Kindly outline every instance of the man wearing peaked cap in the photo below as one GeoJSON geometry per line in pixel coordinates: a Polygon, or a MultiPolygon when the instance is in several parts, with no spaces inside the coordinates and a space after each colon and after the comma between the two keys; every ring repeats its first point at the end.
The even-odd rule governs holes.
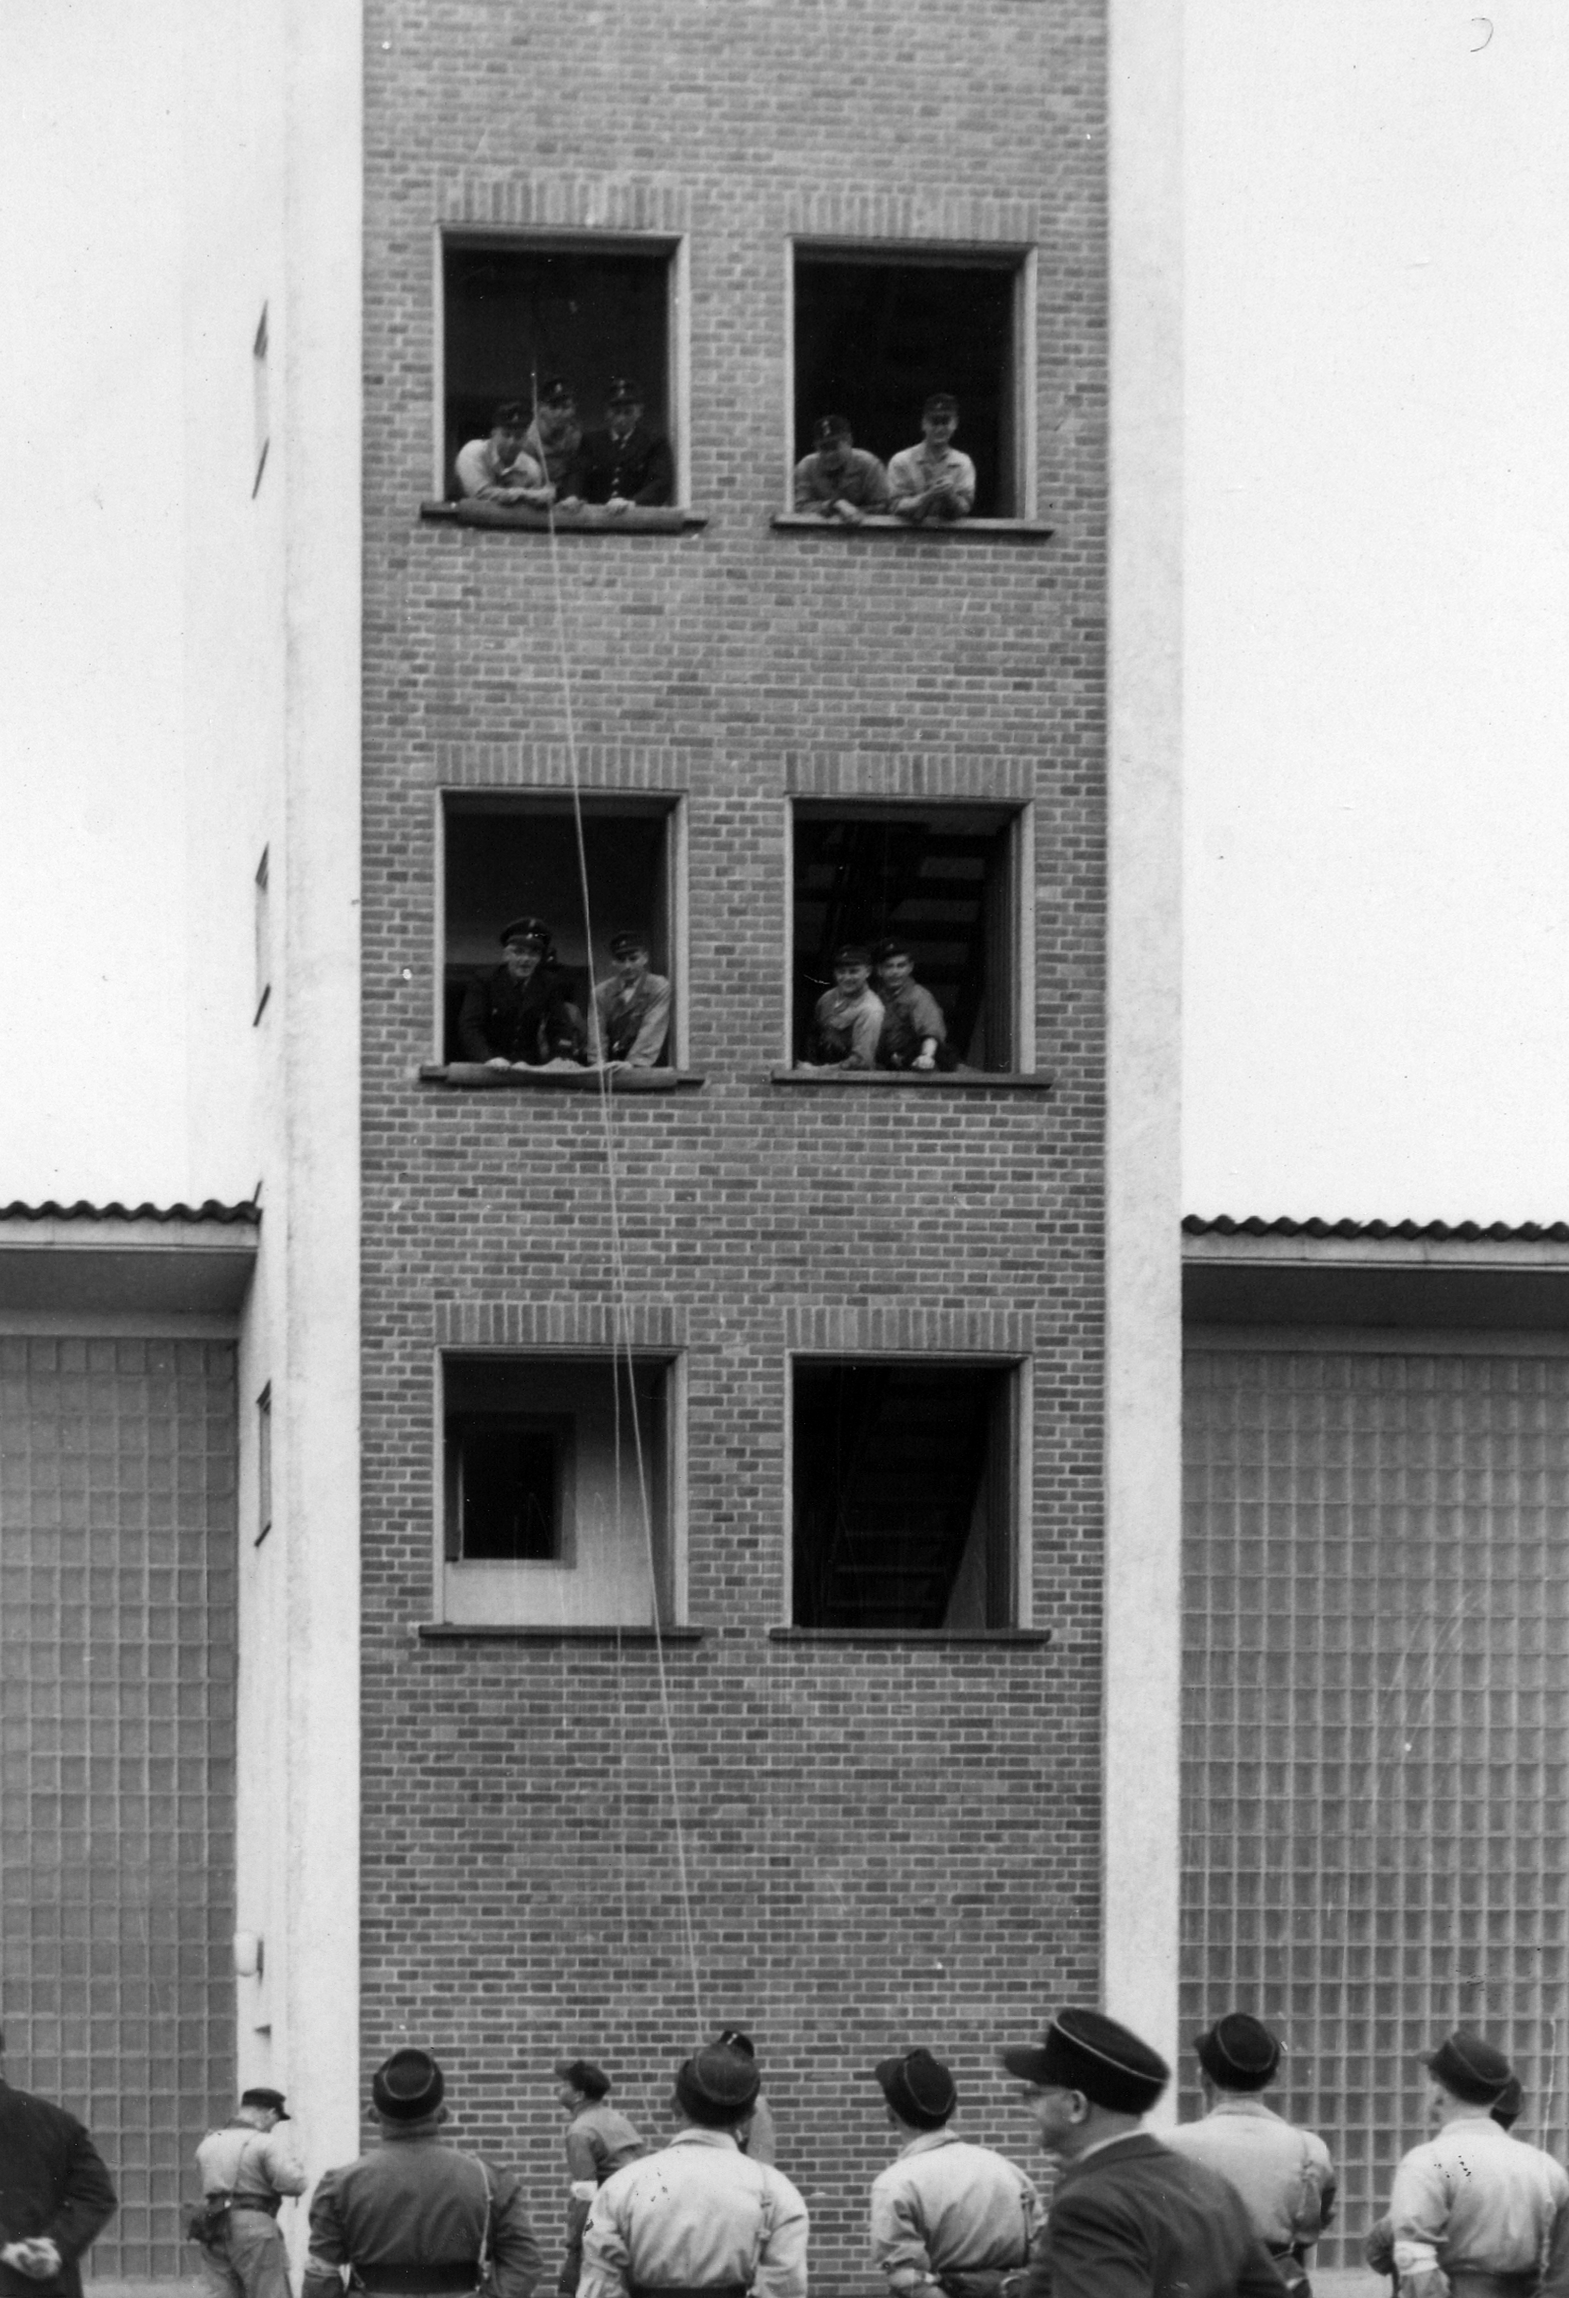
{"type": "Polygon", "coordinates": [[[581,2276],[583,2233],[592,2201],[600,2186],[613,2172],[647,2153],[646,2143],[627,2117],[608,2103],[611,2080],[595,2063],[580,2059],[555,2063],[556,2099],[569,2116],[565,2144],[570,2182],[565,2254],[557,2281],[562,2298],[572,2298],[581,2276]]]}
{"type": "Polygon", "coordinates": [[[872,2256],[896,2298],[995,2298],[1004,2276],[1024,2267],[1043,2220],[1038,2195],[1030,2179],[1002,2155],[965,2139],[950,2127],[958,2099],[951,2072],[922,2047],[880,2061],[872,2073],[883,2093],[890,2125],[903,2142],[895,2161],[875,2178],[871,2190],[872,2256]]]}
{"type": "Polygon", "coordinates": [[[1329,2151],[1318,2134],[1294,2127],[1264,2104],[1259,2094],[1274,2080],[1282,2054],[1279,2040],[1257,2019],[1245,2011],[1232,2011],[1195,2039],[1207,2108],[1203,2119],[1164,2133],[1166,2144],[1226,2176],[1241,2196],[1251,2222],[1288,2287],[1300,2298],[1310,2298],[1304,2255],[1330,2221],[1337,2184],[1329,2151]]]}
{"type": "Polygon", "coordinates": [[[342,2298],[342,2268],[350,2269],[353,2289],[364,2298],[475,2298],[483,2282],[488,2298],[529,2298],[541,2274],[541,2258],[515,2174],[443,2142],[440,2133],[447,2118],[444,2071],[429,2052],[409,2045],[392,2053],[372,2076],[372,2102],[381,2144],[352,2163],[326,2172],[316,2188],[310,2210],[310,2247],[302,2298],[342,2298]]]}
{"type": "Polygon", "coordinates": [[[1208,2167],[1172,2151],[1139,2127],[1164,2090],[1171,2072],[1162,2058],[1126,2028],[1095,2010],[1068,2008],[1054,2016],[1040,2045],[1004,2048],[1003,2065],[1020,2080],[1043,2147],[1064,2164],[1044,2233],[1027,2274],[1009,2285],[1033,2298],[1161,2298],[1180,2289],[1184,2298],[1281,2298],[1282,2284],[1233,2187],[1208,2167]]]}
{"type": "Polygon", "coordinates": [[[588,433],[583,442],[581,468],[583,500],[606,506],[613,515],[632,509],[669,506],[675,494],[673,457],[667,440],[643,422],[645,395],[640,384],[628,377],[613,378],[608,389],[603,429],[588,433]]]}
{"type": "Polygon", "coordinates": [[[700,2048],[677,2070],[672,2107],[680,2127],[668,2147],[613,2174],[599,2190],[589,2212],[579,2298],[734,2298],[805,2298],[808,2219],[805,2203],[794,2185],[774,2167],[748,2160],[740,2146],[761,2082],[755,2060],[723,2043],[700,2048]]]}
{"type": "Polygon", "coordinates": [[[564,1062],[581,1064],[586,1044],[582,1018],[568,995],[566,978],[558,967],[551,929],[541,918],[526,915],[507,922],[499,936],[504,953],[503,964],[487,976],[474,976],[466,990],[459,1013],[458,1034],[463,1059],[498,1069],[535,1067],[564,1062]]]}
{"type": "Polygon", "coordinates": [[[614,972],[593,985],[594,1056],[595,1061],[623,1063],[631,1069],[660,1066],[666,1052],[673,995],[670,979],[651,971],[649,935],[627,928],[611,934],[609,946],[614,972]]]}
{"type": "Polygon", "coordinates": [[[819,419],[812,428],[813,449],[796,464],[792,477],[792,503],[796,513],[816,514],[824,520],[859,526],[867,513],[882,513],[888,509],[889,487],[886,469],[878,457],[854,445],[850,423],[843,415],[829,414],[819,419]]]}
{"type": "Polygon", "coordinates": [[[1509,2293],[1561,2298],[1569,2291],[1569,2175],[1548,2153],[1513,2138],[1492,2113],[1508,2091],[1514,2075],[1506,2056],[1480,2037],[1457,2031],[1421,2060],[1428,2072],[1428,2112],[1438,2126],[1434,2138],[1406,2153],[1396,2172],[1389,2215],[1394,2267],[1406,2298],[1506,2298],[1509,2293]]]}
{"type": "Polygon", "coordinates": [[[211,2298],[289,2298],[288,2255],[277,2219],[283,2197],[303,2194],[307,2181],[297,2148],[277,2126],[290,2120],[284,2095],[275,2089],[259,2085],[245,2090],[229,2123],[206,2134],[196,2151],[206,2210],[197,2241],[202,2280],[211,2298]]]}

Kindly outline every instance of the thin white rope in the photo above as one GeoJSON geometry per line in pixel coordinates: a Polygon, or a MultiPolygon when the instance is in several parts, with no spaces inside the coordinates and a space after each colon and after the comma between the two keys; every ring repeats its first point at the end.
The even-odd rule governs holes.
{"type": "MultiPolygon", "coordinates": [[[[640,1508],[653,1602],[654,1643],[661,1724],[667,1765],[686,1952],[697,2031],[705,2029],[670,1697],[659,1604],[659,1581],[632,1350],[630,1304],[623,1247],[610,1067],[599,1064],[597,1090],[607,1174],[613,1312],[611,1365],[613,1386],[619,1383],[618,1347],[625,1359],[640,1508]]],[[[589,1002],[592,1011],[593,930],[570,664],[554,502],[547,504],[547,528],[572,806],[589,973],[589,1002]]],[[[616,1460],[614,1518],[619,1531],[621,1498],[619,1464],[616,1460]]],[[[605,1050],[596,1011],[593,1018],[601,1055],[605,1050]]],[[[534,377],[537,424],[538,376],[534,377]]]]}

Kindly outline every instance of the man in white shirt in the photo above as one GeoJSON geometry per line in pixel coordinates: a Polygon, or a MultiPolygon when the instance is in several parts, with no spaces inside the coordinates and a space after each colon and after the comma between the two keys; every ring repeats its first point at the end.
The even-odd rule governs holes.
{"type": "Polygon", "coordinates": [[[1428,2104],[1437,2135],[1406,2153],[1395,2175],[1390,2214],[1394,2264],[1403,2298],[1563,2298],[1569,2291],[1569,2174],[1548,2154],[1513,2137],[1490,2112],[1513,2080],[1505,2055],[1479,2037],[1456,2031],[1423,2060],[1429,2075],[1428,2104]]]}
{"type": "Polygon", "coordinates": [[[541,464],[526,451],[527,413],[520,402],[506,402],[496,408],[489,437],[467,442],[456,458],[456,478],[463,497],[503,506],[546,510],[554,498],[555,488],[549,484],[541,464]]]}
{"type": "Polygon", "coordinates": [[[1193,2044],[1202,2070],[1207,2112],[1201,2120],[1166,2131],[1164,2143],[1226,2176],[1242,2198],[1250,2220],[1289,2288],[1306,2298],[1305,2254],[1330,2221],[1336,2190],[1335,2174],[1327,2146],[1315,2133],[1295,2127],[1264,2104],[1260,2094],[1275,2078],[1282,2053],[1279,2041],[1257,2018],[1236,2010],[1219,2019],[1193,2044]]]}
{"type": "Polygon", "coordinates": [[[871,2190],[872,2256],[895,2298],[995,2298],[1003,2275],[1024,2268],[1043,2219],[1036,2187],[1024,2172],[1000,2154],[965,2139],[948,2127],[958,2104],[952,2073],[922,2047],[880,2062],[873,2072],[886,2100],[888,2122],[904,2142],[895,2161],[874,2180],[871,2190]]]}
{"type": "Polygon", "coordinates": [[[598,2191],[589,2213],[578,2298],[736,2298],[805,2298],[808,2213],[800,2193],[778,2169],[749,2159],[739,2146],[761,2083],[757,2063],[725,2045],[711,2043],[683,2063],[676,2076],[672,2107],[681,2127],[668,2147],[614,2173],[598,2191]]]}
{"type": "Polygon", "coordinates": [[[977,480],[973,461],[950,445],[958,423],[958,403],[951,393],[934,393],[926,399],[922,412],[922,444],[896,453],[888,464],[889,507],[895,516],[909,523],[922,524],[929,520],[951,521],[967,517],[973,512],[977,480]]]}
{"type": "Polygon", "coordinates": [[[259,2086],[243,2092],[237,2110],[225,2126],[208,2133],[197,2148],[197,2163],[208,2211],[209,2238],[197,2244],[202,2280],[210,2298],[290,2298],[286,2246],[276,2221],[282,2198],[303,2193],[307,2181],[293,2140],[277,2127],[290,2121],[283,2093],[259,2086]]]}

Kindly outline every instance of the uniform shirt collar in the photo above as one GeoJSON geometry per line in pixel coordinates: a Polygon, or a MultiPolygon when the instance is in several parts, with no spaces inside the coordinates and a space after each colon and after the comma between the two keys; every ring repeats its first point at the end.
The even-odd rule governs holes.
{"type": "Polygon", "coordinates": [[[1277,2120],[1283,2119],[1255,2094],[1230,2094],[1217,2099],[1204,2119],[1222,2115],[1240,2115],[1277,2120]]]}
{"type": "Polygon", "coordinates": [[[898,2159],[937,2149],[945,2145],[958,2142],[959,2134],[947,2126],[938,2129],[919,2133],[901,2148],[898,2159]]]}
{"type": "Polygon", "coordinates": [[[673,2146],[695,2145],[730,2149],[739,2151],[739,2142],[732,2130],[690,2125],[679,2130],[668,2143],[673,2146]]]}

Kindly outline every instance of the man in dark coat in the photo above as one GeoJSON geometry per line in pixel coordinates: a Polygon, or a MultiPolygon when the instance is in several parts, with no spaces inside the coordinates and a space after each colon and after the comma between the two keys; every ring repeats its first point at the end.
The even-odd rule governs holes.
{"type": "Polygon", "coordinates": [[[613,379],[607,401],[605,427],[584,437],[581,459],[581,491],[584,501],[607,506],[612,512],[671,505],[674,495],[674,467],[669,443],[643,423],[644,397],[641,387],[628,378],[613,379]]]}
{"type": "Polygon", "coordinates": [[[63,2108],[16,2089],[0,2078],[0,2298],[82,2298],[79,2259],[117,2208],[117,2198],[107,2170],[83,2125],[63,2108]]]}
{"type": "Polygon", "coordinates": [[[1026,2273],[1017,2279],[1028,2298],[1205,2298],[1282,2298],[1283,2284],[1233,2188],[1216,2172],[1162,2145],[1139,2126],[1170,2080],[1167,2063],[1126,2028],[1092,2009],[1064,2009],[1050,2021],[1042,2045],[1005,2048],[1002,2064],[1021,2081],[1044,2148],[1064,2163],[1042,2241],[1026,2273]]]}
{"type": "Polygon", "coordinates": [[[505,961],[492,975],[470,982],[459,1015],[459,1037],[464,1059],[497,1068],[542,1066],[557,1059],[582,1064],[586,1036],[582,1017],[567,995],[565,982],[557,967],[550,929],[538,917],[513,920],[501,932],[505,961]]]}

